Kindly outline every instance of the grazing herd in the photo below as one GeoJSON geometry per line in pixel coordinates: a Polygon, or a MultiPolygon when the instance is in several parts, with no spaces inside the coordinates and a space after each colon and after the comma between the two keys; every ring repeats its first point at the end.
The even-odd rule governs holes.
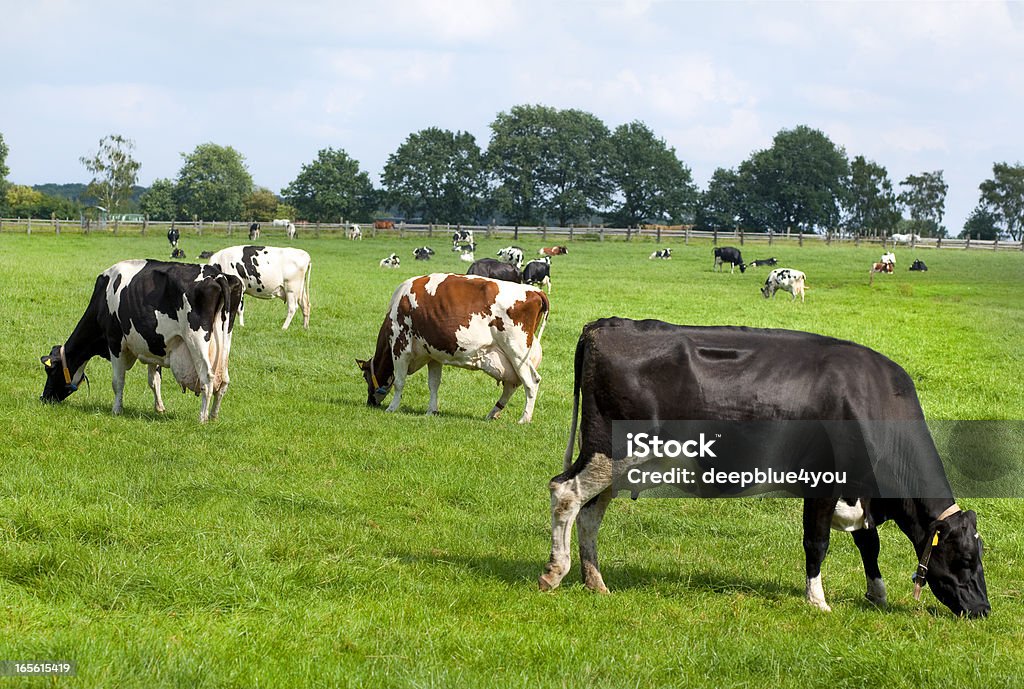
{"type": "MultiPolygon", "coordinates": [[[[577,527],[583,582],[591,590],[607,592],[598,564],[597,535],[605,510],[616,492],[612,482],[637,460],[613,448],[612,422],[625,420],[840,421],[861,424],[857,437],[903,475],[923,474],[922,483],[939,487],[935,494],[899,499],[860,494],[805,498],[803,520],[807,602],[828,611],[820,574],[832,530],[850,531],[864,561],[868,600],[882,606],[888,595],[878,567],[878,524],[893,520],[918,551],[915,597],[926,583],[954,614],[980,618],[990,612],[975,513],[958,508],[941,467],[910,378],[897,364],[860,345],[808,333],[733,327],[678,326],[659,321],[606,318],[586,324],[575,349],[572,419],[562,472],[550,481],[552,541],[550,558],[539,580],[541,590],[555,589],[569,570],[571,529],[577,527]],[[880,424],[876,421],[906,421],[909,425],[880,424]],[[579,455],[572,459],[579,428],[579,455]]],[[[286,302],[285,330],[301,306],[304,328],[309,327],[311,256],[301,249],[250,245],[229,247],[208,255],[206,266],[137,259],[119,262],[98,276],[90,302],[70,337],[41,358],[46,375],[42,401],[63,402],[85,379],[86,364],[96,355],[110,360],[113,370],[114,414],[121,414],[125,374],[138,361],[146,363],[156,411],[162,413],[161,370],[169,367],[178,386],[201,397],[199,422],[216,418],[229,383],[228,362],[235,322],[243,326],[244,295],[286,302]]],[[[472,232],[460,230],[452,236],[452,251],[471,264],[465,274],[433,273],[405,279],[393,292],[369,360],[355,359],[366,385],[368,405],[378,407],[394,392],[386,411],[398,411],[408,376],[426,366],[429,395],[427,415],[437,414],[444,365],[485,372],[502,386],[487,419],[498,418],[519,386],[526,390],[521,425],[532,420],[540,385],[541,341],[550,311],[552,257],[568,255],[566,246],[542,247],[529,263],[521,246],[503,247],[494,258],[472,259],[476,246],[472,232]]],[[[804,302],[807,276],[800,270],[779,267],[775,257],[746,262],[736,247],[715,247],[712,271],[772,267],[761,291],[766,299],[782,289],[804,302]]],[[[836,459],[810,444],[786,459],[795,470],[836,459]]],[[[893,273],[896,257],[888,251],[870,273],[893,273]]],[[[426,245],[412,250],[415,261],[430,261],[435,251],[426,245]]],[[[401,259],[395,252],[380,261],[380,267],[399,268],[401,259]]],[[[671,248],[653,251],[649,259],[671,259],[671,248]]],[[[179,231],[167,232],[173,252],[178,252],[179,231]]],[[[360,228],[353,225],[348,239],[361,239],[360,228]]],[[[252,223],[250,238],[259,238],[259,223],[252,223]]],[[[928,270],[917,259],[909,270],[928,270]]],[[[286,235],[294,237],[294,225],[287,222],[286,235]]],[[[774,489],[758,483],[753,492],[774,489]]],[[[767,438],[773,448],[781,438],[767,438]]]]}

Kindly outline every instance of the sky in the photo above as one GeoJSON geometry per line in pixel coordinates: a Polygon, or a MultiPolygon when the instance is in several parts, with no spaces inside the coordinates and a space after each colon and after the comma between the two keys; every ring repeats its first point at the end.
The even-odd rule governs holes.
{"type": "Polygon", "coordinates": [[[470,132],[485,150],[495,116],[525,103],[592,112],[610,128],[640,120],[677,152],[703,190],[716,168],[735,168],[757,150],[768,148],[778,131],[805,125],[822,131],[851,158],[861,155],[884,166],[895,185],[911,174],[941,170],[949,187],[944,223],[955,236],[978,201],[978,184],[992,176],[993,162],[1024,162],[1024,2],[691,2],[643,0],[420,0],[156,1],[0,0],[2,92],[0,131],[8,147],[8,180],[21,185],[90,181],[80,158],[94,154],[102,137],[116,133],[134,140],[140,184],[177,176],[184,155],[206,142],[233,147],[243,155],[256,184],[279,193],[322,148],[343,149],[377,184],[385,162],[411,134],[429,127],[470,132]]]}

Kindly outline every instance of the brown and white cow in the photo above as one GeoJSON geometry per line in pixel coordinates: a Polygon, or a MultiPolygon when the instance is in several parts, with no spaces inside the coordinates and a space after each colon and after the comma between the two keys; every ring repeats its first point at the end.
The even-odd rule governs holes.
{"type": "Polygon", "coordinates": [[[555,246],[551,247],[542,247],[538,252],[539,255],[544,256],[567,255],[568,251],[566,246],[555,246]]]}
{"type": "Polygon", "coordinates": [[[487,418],[497,418],[514,392],[521,384],[526,389],[526,403],[519,424],[531,421],[541,376],[538,371],[542,356],[540,340],[549,310],[549,301],[543,291],[529,286],[470,275],[436,273],[407,279],[394,292],[377,339],[376,351],[369,361],[356,360],[368,385],[367,405],[380,406],[393,384],[394,396],[386,411],[394,413],[399,407],[407,376],[427,365],[430,398],[427,415],[438,412],[438,392],[443,364],[485,372],[503,385],[502,394],[487,418]]]}
{"type": "Polygon", "coordinates": [[[881,273],[892,274],[894,271],[894,263],[890,262],[874,262],[869,273],[869,285],[873,285],[873,277],[875,273],[881,273]]]}

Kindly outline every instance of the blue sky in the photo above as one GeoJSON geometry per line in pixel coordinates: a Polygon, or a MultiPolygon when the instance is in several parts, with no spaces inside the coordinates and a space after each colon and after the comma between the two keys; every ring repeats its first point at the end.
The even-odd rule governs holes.
{"type": "Polygon", "coordinates": [[[703,189],[716,167],[734,168],[755,150],[769,147],[776,132],[803,124],[822,130],[851,157],[860,154],[885,166],[895,184],[908,175],[941,169],[949,186],[945,223],[955,235],[978,200],[978,183],[991,175],[993,162],[1024,162],[1024,2],[728,2],[436,0],[329,1],[81,2],[70,0],[0,0],[4,39],[0,43],[4,99],[0,129],[9,148],[10,181],[22,184],[89,181],[79,157],[93,153],[104,134],[120,134],[135,140],[142,184],[177,175],[183,154],[206,142],[232,146],[243,154],[256,183],[278,192],[324,147],[343,148],[377,181],[387,158],[411,133],[430,126],[469,131],[485,149],[495,115],[520,103],[591,111],[610,127],[640,119],[675,149],[703,189]]]}

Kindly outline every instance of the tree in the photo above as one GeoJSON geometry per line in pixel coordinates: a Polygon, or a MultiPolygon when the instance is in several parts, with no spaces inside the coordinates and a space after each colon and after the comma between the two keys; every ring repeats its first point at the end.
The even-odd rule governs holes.
{"type": "Polygon", "coordinates": [[[499,113],[490,125],[492,132],[485,159],[486,166],[498,185],[494,196],[498,208],[511,224],[540,224],[542,212],[540,205],[542,201],[537,172],[541,166],[545,154],[544,143],[554,118],[554,109],[543,106],[514,106],[509,113],[499,113]]]}
{"type": "Polygon", "coordinates": [[[245,165],[245,158],[230,146],[225,147],[210,143],[200,144],[191,154],[181,154],[185,162],[176,179],[174,196],[178,212],[186,218],[197,217],[204,220],[229,220],[242,218],[244,200],[252,191],[253,181],[245,165]]]}
{"type": "Polygon", "coordinates": [[[983,204],[979,204],[972,212],[966,221],[963,230],[959,235],[960,239],[969,238],[991,241],[995,240],[999,232],[999,217],[983,204]]]}
{"type": "Polygon", "coordinates": [[[0,211],[3,211],[3,202],[6,197],[6,190],[8,183],[6,178],[9,173],[9,169],[6,163],[6,161],[9,150],[4,140],[2,133],[0,133],[0,211]]]}
{"type": "Polygon", "coordinates": [[[847,216],[845,224],[846,228],[857,236],[879,236],[880,231],[890,235],[900,218],[897,199],[885,168],[871,161],[866,161],[863,156],[856,156],[851,163],[846,196],[846,206],[847,216]]]}
{"type": "Polygon", "coordinates": [[[8,184],[3,198],[0,198],[0,207],[6,207],[7,212],[17,217],[48,218],[54,217],[67,218],[78,217],[81,206],[76,202],[68,199],[46,194],[27,186],[22,185],[8,184]]]}
{"type": "Polygon", "coordinates": [[[167,221],[178,219],[178,215],[176,211],[175,192],[175,183],[168,179],[162,178],[154,180],[152,184],[141,196],[139,202],[141,212],[152,220],[167,221]]]}
{"type": "Polygon", "coordinates": [[[744,214],[744,201],[740,176],[736,171],[721,168],[717,168],[709,181],[708,188],[700,197],[696,223],[701,230],[730,230],[738,227],[744,214]]]}
{"type": "Polygon", "coordinates": [[[268,222],[280,216],[276,215],[279,204],[278,197],[269,189],[262,187],[257,187],[243,201],[242,219],[262,222],[268,222]]]}
{"type": "Polygon", "coordinates": [[[693,213],[698,195],[689,169],[676,156],[675,150],[660,139],[641,121],[618,126],[610,138],[610,154],[608,168],[608,178],[619,201],[610,208],[609,218],[617,225],[632,226],[648,222],[664,223],[682,220],[693,213]]]}
{"type": "Polygon", "coordinates": [[[996,163],[993,167],[993,178],[982,182],[979,188],[981,192],[981,199],[997,217],[1009,235],[1015,240],[1024,239],[1024,164],[1010,165],[1006,163],[996,163]]]}
{"type": "Polygon", "coordinates": [[[135,145],[132,140],[119,135],[107,135],[100,140],[98,151],[91,157],[81,157],[80,161],[93,176],[85,193],[94,197],[112,214],[126,211],[126,201],[131,197],[132,189],[136,182],[141,164],[131,156],[135,145]]]}
{"type": "Polygon", "coordinates": [[[487,183],[482,154],[473,136],[465,132],[453,132],[432,127],[410,135],[388,159],[384,168],[382,179],[389,203],[399,208],[407,218],[421,218],[426,222],[470,223],[478,219],[483,206],[487,183]]]}
{"type": "Polygon", "coordinates": [[[329,148],[318,151],[317,160],[302,166],[298,177],[282,190],[282,195],[289,204],[295,207],[298,216],[308,221],[337,222],[343,219],[368,220],[376,205],[376,194],[367,173],[359,169],[359,163],[348,156],[345,151],[329,148]]]}
{"type": "Polygon", "coordinates": [[[583,111],[572,109],[556,111],[544,138],[544,155],[537,177],[542,209],[562,227],[573,221],[587,219],[609,204],[611,186],[607,176],[609,153],[609,130],[598,117],[583,111]]]}
{"type": "Polygon", "coordinates": [[[944,205],[948,186],[943,180],[943,170],[925,172],[919,175],[910,175],[899,184],[906,189],[899,194],[899,200],[909,211],[911,218],[911,224],[913,232],[922,236],[946,237],[946,228],[940,225],[944,214],[944,205]]]}

